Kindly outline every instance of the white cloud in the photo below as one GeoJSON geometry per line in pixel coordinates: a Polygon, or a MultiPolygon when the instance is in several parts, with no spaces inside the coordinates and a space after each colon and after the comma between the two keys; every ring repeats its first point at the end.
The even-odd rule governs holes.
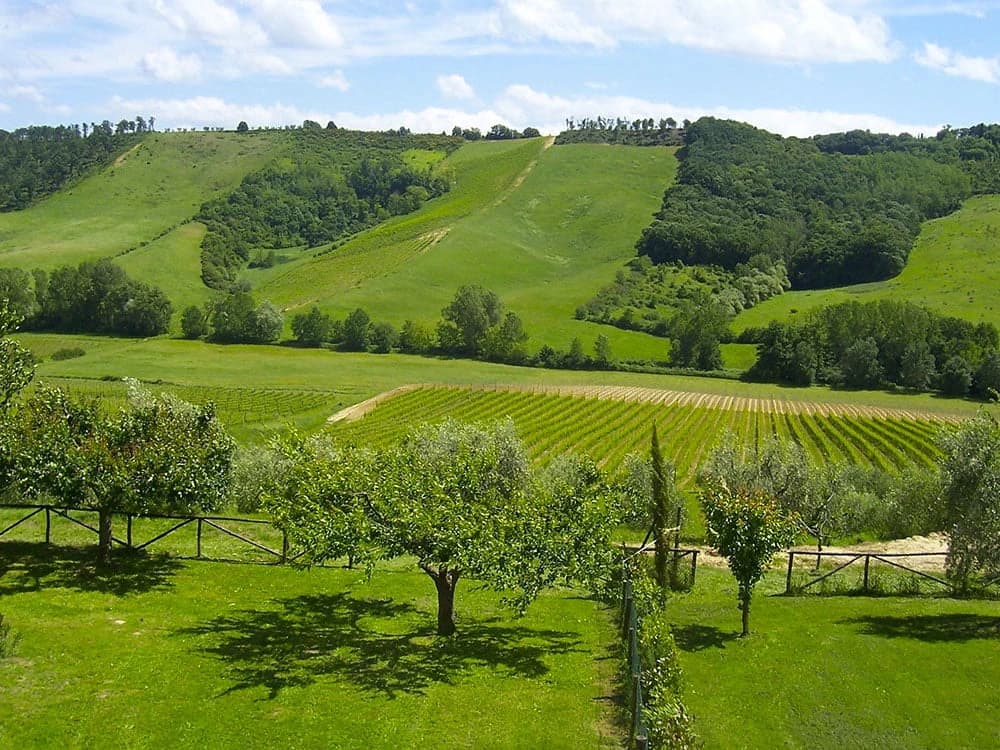
{"type": "Polygon", "coordinates": [[[14,85],[6,88],[6,93],[10,96],[16,98],[30,101],[36,104],[43,104],[45,101],[45,96],[38,88],[32,85],[14,85]]]}
{"type": "Polygon", "coordinates": [[[931,135],[941,128],[937,124],[901,122],[875,113],[771,108],[740,108],[682,105],[630,97],[601,96],[565,97],[542,92],[521,84],[511,86],[489,106],[475,109],[432,107],[365,114],[349,111],[313,111],[282,103],[264,104],[239,104],[215,97],[197,97],[182,99],[113,100],[112,108],[127,116],[136,111],[153,112],[163,127],[235,126],[242,119],[255,126],[299,124],[306,119],[322,122],[333,120],[343,127],[368,130],[386,130],[405,126],[416,132],[450,132],[453,126],[478,127],[484,132],[498,122],[519,129],[532,125],[544,133],[554,134],[563,129],[566,118],[601,112],[630,119],[645,117],[672,117],[679,121],[707,116],[739,120],[785,135],[808,136],[813,134],[861,129],[883,132],[931,135]]]}
{"type": "Polygon", "coordinates": [[[464,77],[458,74],[451,74],[449,75],[442,75],[437,77],[437,86],[439,90],[445,97],[455,99],[473,99],[477,96],[472,86],[466,81],[464,77]]]}
{"type": "Polygon", "coordinates": [[[577,42],[602,47],[625,41],[663,41],[684,46],[794,62],[832,62],[889,61],[897,54],[887,24],[878,15],[858,9],[836,10],[828,0],[702,0],[696,3],[685,0],[634,0],[626,3],[614,0],[502,0],[507,32],[514,36],[528,34],[558,42],[577,42]]]}
{"type": "Polygon", "coordinates": [[[350,89],[350,84],[342,70],[337,70],[330,74],[322,77],[317,81],[317,85],[323,88],[333,88],[345,93],[350,89]]]}
{"type": "Polygon", "coordinates": [[[323,49],[339,47],[343,42],[343,37],[333,18],[329,16],[317,0],[245,0],[258,20],[262,24],[271,40],[280,46],[296,48],[301,47],[323,49]]]}
{"type": "Polygon", "coordinates": [[[186,37],[190,35],[220,47],[234,49],[241,47],[256,47],[266,43],[268,38],[266,34],[259,24],[243,17],[233,9],[214,0],[152,0],[152,8],[177,31],[186,37]]]}
{"type": "Polygon", "coordinates": [[[996,57],[991,58],[967,56],[953,51],[933,43],[925,42],[923,50],[915,54],[914,58],[920,65],[943,72],[950,75],[988,83],[1000,83],[1000,58],[996,57]]]}
{"type": "Polygon", "coordinates": [[[142,59],[142,69],[149,75],[161,81],[174,82],[195,79],[199,77],[202,67],[200,58],[195,54],[185,55],[179,55],[172,49],[165,46],[144,55],[142,59]]]}

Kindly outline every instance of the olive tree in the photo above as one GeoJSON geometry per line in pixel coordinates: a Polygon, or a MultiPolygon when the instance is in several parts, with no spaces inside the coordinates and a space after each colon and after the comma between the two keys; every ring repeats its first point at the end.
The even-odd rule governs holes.
{"type": "Polygon", "coordinates": [[[709,545],[727,560],[730,569],[738,584],[738,600],[742,615],[741,637],[749,635],[750,609],[753,589],[768,568],[776,552],[791,545],[795,540],[797,520],[781,508],[774,496],[761,490],[737,485],[731,488],[723,482],[704,489],[700,498],[706,521],[706,534],[709,545]]]}
{"type": "Polygon", "coordinates": [[[992,415],[982,412],[942,438],[942,446],[945,454],[941,461],[943,498],[945,502],[949,548],[946,565],[949,576],[960,591],[968,590],[974,574],[980,572],[991,578],[1000,577],[1000,425],[992,415]]]}
{"type": "Polygon", "coordinates": [[[9,337],[21,322],[19,316],[9,309],[6,300],[0,300],[0,410],[5,409],[10,403],[32,379],[34,374],[34,358],[31,352],[9,337]]]}
{"type": "Polygon", "coordinates": [[[451,421],[416,429],[397,445],[380,451],[338,446],[321,439],[286,438],[277,445],[290,464],[281,486],[267,502],[278,526],[287,532],[313,563],[347,556],[370,567],[378,560],[410,555],[434,583],[438,598],[437,633],[446,636],[455,633],[455,592],[460,579],[471,578],[510,595],[510,599],[523,608],[545,587],[563,579],[594,580],[609,569],[611,558],[610,534],[617,521],[617,505],[593,464],[586,459],[564,458],[537,476],[530,471],[527,456],[509,421],[487,425],[470,425],[451,421]]]}
{"type": "Polygon", "coordinates": [[[95,402],[77,400],[57,388],[39,388],[18,412],[13,452],[13,485],[22,497],[48,496],[69,507],[92,509],[99,512],[98,562],[109,564],[113,539],[112,514],[126,512],[139,515],[160,512],[184,512],[213,509],[225,499],[234,443],[217,419],[212,406],[194,406],[168,395],[150,395],[134,381],[129,383],[129,403],[114,416],[105,416],[95,402]]]}

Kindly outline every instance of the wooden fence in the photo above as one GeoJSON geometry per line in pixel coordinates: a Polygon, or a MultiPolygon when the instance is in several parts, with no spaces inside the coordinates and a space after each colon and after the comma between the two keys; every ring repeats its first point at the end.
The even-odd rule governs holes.
{"type": "MultiPolygon", "coordinates": [[[[224,525],[234,523],[273,527],[269,520],[219,516],[193,515],[142,515],[142,519],[173,521],[168,528],[141,542],[136,539],[134,533],[134,522],[139,516],[131,514],[116,514],[120,518],[124,516],[126,530],[125,539],[112,535],[112,543],[133,551],[138,551],[147,549],[186,527],[195,525],[196,558],[203,559],[203,535],[205,526],[273,558],[279,564],[294,561],[304,553],[290,554],[287,532],[281,532],[281,549],[276,549],[224,525]]],[[[0,509],[11,509],[27,511],[25,515],[0,530],[1,538],[32,518],[44,513],[44,540],[47,545],[51,543],[53,517],[67,521],[98,536],[99,529],[69,513],[98,513],[93,509],[83,509],[49,505],[9,504],[0,504],[0,509]]]]}
{"type": "Polygon", "coordinates": [[[643,716],[643,698],[641,666],[638,636],[638,615],[633,594],[630,567],[627,562],[623,565],[622,632],[626,642],[629,682],[628,708],[630,716],[630,746],[636,750],[645,750],[648,746],[648,732],[643,716]]]}
{"type": "Polygon", "coordinates": [[[953,584],[943,578],[906,564],[907,561],[919,558],[940,558],[943,564],[947,552],[899,553],[865,552],[809,552],[801,550],[789,550],[786,578],[786,594],[807,589],[838,574],[857,563],[863,564],[862,590],[868,592],[871,588],[871,570],[873,561],[916,575],[950,589],[953,584]],[[830,570],[813,578],[804,584],[793,586],[793,573],[796,557],[816,561],[817,570],[821,560],[828,558],[847,559],[830,570]]]}

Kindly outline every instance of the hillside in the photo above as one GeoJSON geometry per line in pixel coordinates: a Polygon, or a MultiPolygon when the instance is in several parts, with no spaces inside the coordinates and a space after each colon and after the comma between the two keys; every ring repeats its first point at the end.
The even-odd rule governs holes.
{"type": "MultiPolygon", "coordinates": [[[[289,254],[289,262],[245,272],[259,298],[271,300],[289,313],[314,304],[340,317],[362,305],[372,316],[398,325],[408,318],[433,323],[460,284],[477,283],[492,289],[524,319],[532,350],[544,344],[565,350],[576,336],[588,350],[597,334],[609,336],[616,357],[663,359],[667,344],[651,337],[574,320],[573,311],[631,256],[637,232],[658,204],[664,185],[674,178],[675,164],[671,149],[577,145],[550,148],[551,139],[469,143],[440,162],[438,154],[406,154],[411,163],[432,165],[451,180],[453,190],[409,215],[393,218],[333,249],[331,245],[289,254]]],[[[295,152],[293,136],[285,132],[225,133],[153,134],[106,169],[24,211],[0,216],[0,265],[43,269],[111,256],[135,279],[160,286],[174,303],[175,312],[208,299],[211,293],[200,280],[200,246],[205,227],[191,220],[205,201],[227,194],[249,173],[295,152]]]]}
{"type": "Polygon", "coordinates": [[[1000,323],[1000,196],[988,195],[969,198],[960,210],[948,216],[927,222],[922,227],[907,265],[898,276],[886,281],[820,290],[791,291],[766,301],[739,314],[732,325],[736,332],[752,326],[762,326],[773,320],[793,320],[796,314],[821,306],[853,300],[862,302],[890,298],[922,304],[935,311],[974,322],[1000,323]]]}

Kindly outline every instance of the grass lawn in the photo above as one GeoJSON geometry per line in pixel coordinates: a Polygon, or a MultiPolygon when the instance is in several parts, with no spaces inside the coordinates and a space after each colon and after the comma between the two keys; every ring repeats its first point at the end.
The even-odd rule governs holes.
{"type": "Polygon", "coordinates": [[[120,558],[117,575],[98,574],[92,567],[93,549],[0,541],[0,608],[21,637],[15,657],[0,661],[0,748],[166,747],[175,748],[433,748],[620,747],[610,695],[616,661],[611,655],[615,638],[612,613],[576,591],[546,592],[520,620],[500,604],[498,595],[462,584],[456,600],[460,634],[451,640],[434,636],[434,588],[412,564],[400,562],[380,568],[369,582],[362,572],[330,567],[306,571],[276,566],[200,562],[157,555],[120,558]]]}
{"type": "Polygon", "coordinates": [[[783,577],[775,572],[758,586],[751,614],[751,638],[740,640],[735,582],[727,571],[700,568],[694,591],[673,597],[668,605],[686,679],[685,701],[707,748],[897,748],[904,749],[981,748],[1000,746],[1000,693],[1000,602],[928,598],[839,596],[777,596],[783,589],[783,577]]]}

